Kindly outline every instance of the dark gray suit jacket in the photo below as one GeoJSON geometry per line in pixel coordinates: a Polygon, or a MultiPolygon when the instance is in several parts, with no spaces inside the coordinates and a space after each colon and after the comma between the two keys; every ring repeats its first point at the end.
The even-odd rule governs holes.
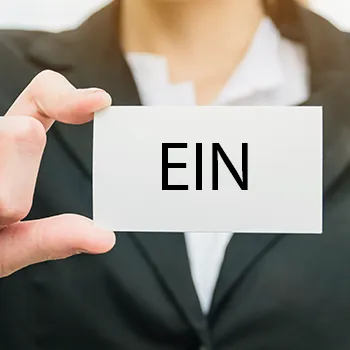
{"type": "MultiPolygon", "coordinates": [[[[303,42],[307,49],[311,71],[310,83],[312,95],[305,105],[324,105],[324,234],[317,236],[236,234],[228,246],[209,315],[202,315],[191,277],[183,234],[118,234],[117,245],[110,253],[102,256],[79,256],[63,261],[50,262],[30,267],[0,281],[0,350],[66,350],[89,349],[118,350],[189,350],[199,349],[232,350],[350,350],[350,47],[348,37],[325,20],[287,1],[290,7],[288,14],[273,17],[283,35],[303,42]]],[[[139,105],[140,101],[134,81],[118,46],[118,6],[116,2],[92,17],[78,29],[58,34],[40,32],[4,31],[0,32],[0,114],[4,113],[21,91],[40,70],[51,69],[61,72],[77,87],[102,87],[111,94],[115,105],[139,105]]],[[[48,143],[40,171],[32,210],[28,218],[39,218],[64,213],[77,213],[92,217],[91,176],[92,125],[70,126],[57,123],[48,133],[48,143]]]]}

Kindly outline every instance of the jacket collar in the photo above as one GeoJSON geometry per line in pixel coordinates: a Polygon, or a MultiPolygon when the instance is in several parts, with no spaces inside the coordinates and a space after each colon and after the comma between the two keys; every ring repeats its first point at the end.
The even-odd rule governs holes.
{"type": "MultiPolygon", "coordinates": [[[[346,36],[325,20],[287,0],[295,14],[292,21],[282,22],[280,17],[273,17],[283,36],[302,41],[308,50],[311,73],[310,82],[312,93],[310,99],[305,105],[324,105],[324,178],[325,198],[350,163],[350,119],[348,114],[350,110],[350,51],[346,36]]],[[[28,55],[32,62],[43,69],[52,69],[64,72],[70,81],[78,87],[90,87],[95,86],[106,89],[112,96],[114,105],[140,105],[140,100],[134,80],[118,45],[118,17],[119,2],[116,1],[94,15],[78,29],[57,34],[44,34],[29,48],[28,55]]],[[[199,334],[203,334],[206,322],[201,316],[200,308],[190,276],[189,264],[186,258],[186,248],[182,235],[163,235],[135,234],[133,238],[155,269],[182,312],[199,334]],[[180,257],[177,274],[173,271],[174,263],[180,257]]],[[[236,234],[229,245],[213,299],[212,316],[224,305],[225,298],[249,269],[284,236],[270,235],[244,235],[236,234]]],[[[76,161],[86,176],[91,179],[92,169],[92,123],[81,126],[70,126],[57,123],[51,130],[76,161]]]]}

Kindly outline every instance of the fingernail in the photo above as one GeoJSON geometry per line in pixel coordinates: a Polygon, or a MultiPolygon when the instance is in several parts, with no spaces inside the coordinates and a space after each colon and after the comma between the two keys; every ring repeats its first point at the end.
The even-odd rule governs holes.
{"type": "Polygon", "coordinates": [[[98,93],[100,92],[105,93],[107,94],[105,90],[98,88],[89,88],[81,90],[87,93],[98,93]]]}
{"type": "Polygon", "coordinates": [[[110,106],[112,103],[112,99],[110,95],[104,90],[99,88],[89,88],[85,89],[81,89],[77,90],[89,96],[94,96],[98,97],[102,100],[104,108],[105,107],[110,106]]]}
{"type": "Polygon", "coordinates": [[[88,253],[90,252],[82,250],[78,250],[77,252],[76,250],[76,255],[86,254],[90,254],[88,253]]]}

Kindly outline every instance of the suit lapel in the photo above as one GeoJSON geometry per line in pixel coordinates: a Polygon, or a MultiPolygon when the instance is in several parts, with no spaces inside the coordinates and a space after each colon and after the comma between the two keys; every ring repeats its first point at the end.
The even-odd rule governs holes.
{"type": "MultiPolygon", "coordinates": [[[[332,73],[332,78],[328,82],[332,87],[314,94],[305,105],[314,106],[323,106],[324,110],[324,153],[323,166],[324,202],[327,201],[328,195],[332,193],[333,186],[336,186],[340,175],[348,168],[350,157],[350,119],[348,113],[350,106],[349,94],[350,90],[350,73],[338,79],[332,73]]],[[[260,259],[282,239],[285,235],[267,234],[244,234],[236,233],[230,242],[228,246],[214,295],[211,312],[212,317],[216,313],[225,302],[225,299],[240,281],[260,259]]]]}
{"type": "MultiPolygon", "coordinates": [[[[309,63],[312,73],[310,82],[312,93],[310,99],[302,106],[323,106],[323,177],[324,201],[337,183],[340,176],[349,166],[350,156],[350,120],[349,116],[350,106],[349,94],[350,90],[350,51],[345,36],[323,19],[303,9],[299,9],[300,23],[303,29],[304,36],[303,40],[308,50],[309,58],[309,63]],[[332,53],[338,52],[339,56],[332,53]]],[[[246,234],[236,233],[228,246],[212,302],[211,317],[215,314],[225,302],[225,298],[232,292],[237,284],[262,257],[282,239],[285,235],[265,234],[246,234]]],[[[294,36],[295,28],[289,32],[294,36]]],[[[284,28],[284,29],[288,36],[288,28],[284,28]]]]}
{"type": "MultiPolygon", "coordinates": [[[[168,293],[172,296],[180,311],[202,338],[206,334],[205,330],[207,326],[206,320],[203,315],[200,306],[193,282],[189,265],[184,237],[182,233],[158,233],[154,234],[144,233],[139,233],[132,236],[136,243],[144,253],[160,278],[163,281],[168,293]]],[[[201,340],[206,343],[206,338],[201,340]]]]}
{"type": "MultiPolygon", "coordinates": [[[[323,105],[325,114],[324,127],[324,179],[325,193],[331,190],[339,176],[347,166],[350,158],[350,128],[347,113],[350,109],[349,95],[350,87],[350,77],[344,72],[349,71],[349,61],[344,57],[350,57],[349,50],[343,34],[319,17],[299,8],[299,23],[292,22],[291,27],[279,26],[283,35],[294,39],[303,33],[303,39],[309,53],[310,66],[312,70],[311,85],[313,93],[311,99],[304,105],[323,105]],[[333,52],[340,53],[333,56],[333,52]]],[[[65,71],[65,75],[78,87],[102,87],[112,95],[114,105],[140,105],[140,101],[134,80],[118,46],[118,2],[116,1],[95,15],[75,31],[58,34],[53,38],[51,34],[44,36],[31,47],[29,54],[33,61],[45,68],[65,71]]],[[[132,239],[146,257],[165,288],[172,297],[181,312],[200,336],[206,325],[193,285],[183,234],[133,234],[132,239]]],[[[237,233],[228,246],[225,258],[213,298],[212,313],[216,312],[224,302],[228,294],[240,280],[283,236],[267,234],[266,235],[242,234],[237,233]]],[[[92,141],[93,123],[82,126],[71,126],[56,123],[52,131],[90,180],[92,175],[92,141]]]]}

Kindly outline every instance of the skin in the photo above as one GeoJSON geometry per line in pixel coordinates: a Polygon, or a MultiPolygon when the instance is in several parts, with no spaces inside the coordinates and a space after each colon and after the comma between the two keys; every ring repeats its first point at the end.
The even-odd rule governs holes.
{"type": "Polygon", "coordinates": [[[178,83],[186,81],[193,81],[195,86],[197,103],[202,105],[211,103],[217,96],[227,81],[239,64],[249,48],[255,33],[262,19],[265,15],[263,6],[260,0],[148,0],[130,1],[124,0],[122,8],[122,44],[125,52],[140,52],[161,55],[167,59],[171,83],[178,83]]]}
{"type": "Polygon", "coordinates": [[[75,215],[65,215],[34,221],[21,222],[26,216],[31,208],[36,180],[40,163],[46,142],[46,132],[56,120],[62,122],[72,124],[81,124],[92,120],[95,111],[111,106],[111,98],[105,91],[94,89],[80,90],[76,89],[60,74],[49,71],[45,71],[37,75],[34,79],[18,98],[9,110],[4,118],[0,119],[0,250],[0,278],[5,277],[26,266],[47,260],[62,259],[79,253],[98,254],[108,252],[115,245],[115,234],[95,228],[89,219],[75,215]]]}

